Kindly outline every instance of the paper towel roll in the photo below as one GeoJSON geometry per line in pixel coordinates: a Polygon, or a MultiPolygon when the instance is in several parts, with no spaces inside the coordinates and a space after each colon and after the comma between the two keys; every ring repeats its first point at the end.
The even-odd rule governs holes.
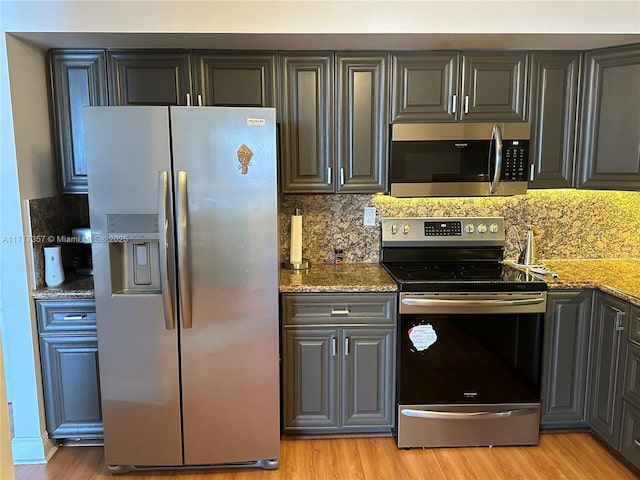
{"type": "Polygon", "coordinates": [[[289,263],[302,263],[302,215],[295,215],[295,214],[291,216],[291,235],[289,263]]]}

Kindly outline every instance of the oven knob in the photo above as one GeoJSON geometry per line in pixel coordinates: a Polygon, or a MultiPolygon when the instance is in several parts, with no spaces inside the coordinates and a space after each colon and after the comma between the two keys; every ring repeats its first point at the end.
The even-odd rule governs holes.
{"type": "Polygon", "coordinates": [[[498,225],[496,223],[492,223],[489,227],[489,231],[492,233],[497,233],[499,229],[498,225]]]}
{"type": "Polygon", "coordinates": [[[393,235],[397,234],[398,229],[396,224],[392,224],[389,229],[390,233],[393,235]]]}
{"type": "Polygon", "coordinates": [[[407,234],[410,232],[410,226],[408,224],[404,224],[401,229],[402,233],[406,235],[407,234]]]}
{"type": "Polygon", "coordinates": [[[485,233],[487,230],[487,228],[485,224],[481,223],[477,225],[477,232],[483,234],[481,233],[485,233]]]}
{"type": "Polygon", "coordinates": [[[467,224],[465,228],[466,233],[471,234],[473,233],[475,229],[473,224],[467,224]]]}

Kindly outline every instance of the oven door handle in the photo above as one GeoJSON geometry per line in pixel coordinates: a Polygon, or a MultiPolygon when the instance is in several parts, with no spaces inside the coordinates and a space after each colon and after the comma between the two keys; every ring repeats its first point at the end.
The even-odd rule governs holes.
{"type": "Polygon", "coordinates": [[[506,417],[525,415],[533,414],[538,411],[534,408],[525,408],[521,409],[509,410],[495,412],[487,411],[465,412],[437,411],[409,409],[402,409],[401,414],[405,416],[412,417],[431,419],[469,420],[474,419],[486,419],[506,417]]]}
{"type": "Polygon", "coordinates": [[[547,300],[543,298],[520,299],[512,300],[487,299],[467,300],[445,299],[408,298],[403,298],[401,302],[402,304],[410,306],[437,306],[472,307],[497,306],[507,306],[534,305],[543,303],[547,300]]]}

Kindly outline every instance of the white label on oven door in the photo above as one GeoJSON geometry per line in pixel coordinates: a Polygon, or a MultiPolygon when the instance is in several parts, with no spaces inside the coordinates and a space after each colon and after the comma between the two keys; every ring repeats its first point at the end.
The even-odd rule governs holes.
{"type": "Polygon", "coordinates": [[[408,334],[410,339],[414,346],[417,351],[423,351],[427,349],[437,341],[437,335],[434,329],[429,323],[425,325],[417,325],[409,329],[408,334]]]}

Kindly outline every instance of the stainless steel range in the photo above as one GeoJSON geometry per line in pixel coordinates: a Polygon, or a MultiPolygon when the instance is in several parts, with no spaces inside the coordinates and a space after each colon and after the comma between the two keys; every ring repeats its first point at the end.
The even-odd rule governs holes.
{"type": "Polygon", "coordinates": [[[540,382],[543,324],[546,301],[546,282],[503,263],[505,232],[503,217],[450,217],[446,218],[382,218],[382,242],[381,263],[399,285],[397,401],[397,446],[405,448],[458,446],[529,445],[538,444],[540,408],[540,382]]]}

